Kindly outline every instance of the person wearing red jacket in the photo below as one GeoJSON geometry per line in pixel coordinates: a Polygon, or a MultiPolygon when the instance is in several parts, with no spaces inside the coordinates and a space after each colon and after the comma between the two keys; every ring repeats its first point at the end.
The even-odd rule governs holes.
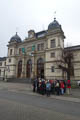
{"type": "Polygon", "coordinates": [[[71,84],[70,80],[67,80],[67,94],[70,94],[71,90],[71,84]]]}
{"type": "Polygon", "coordinates": [[[62,80],[60,83],[61,94],[63,95],[64,93],[64,84],[62,80]]]}

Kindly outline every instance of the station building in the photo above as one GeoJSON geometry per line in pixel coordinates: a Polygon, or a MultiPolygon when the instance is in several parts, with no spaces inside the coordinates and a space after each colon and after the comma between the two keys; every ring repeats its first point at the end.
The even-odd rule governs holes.
{"type": "MultiPolygon", "coordinates": [[[[57,79],[61,80],[63,79],[67,79],[66,74],[66,72],[59,68],[60,63],[61,64],[66,67],[66,65],[64,61],[64,58],[63,51],[68,49],[69,48],[64,48],[64,44],[65,38],[64,31],[63,33],[62,27],[56,19],[55,17],[53,21],[48,25],[48,29],[43,31],[37,32],[37,33],[33,30],[29,30],[28,33],[28,37],[26,37],[23,41],[20,37],[17,32],[14,36],[12,36],[8,43],[7,48],[8,46],[8,52],[7,57],[1,58],[0,59],[0,78],[33,78],[31,79],[38,77],[48,79],[57,79]]],[[[80,46],[71,46],[73,47],[69,47],[73,54],[74,58],[72,61],[74,69],[74,75],[70,78],[73,80],[80,80],[80,46]]]]}

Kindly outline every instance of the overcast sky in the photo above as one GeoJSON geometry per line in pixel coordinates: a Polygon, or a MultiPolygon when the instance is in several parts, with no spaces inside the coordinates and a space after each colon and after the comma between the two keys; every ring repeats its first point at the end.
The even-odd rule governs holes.
{"type": "Polygon", "coordinates": [[[61,24],[66,37],[65,41],[65,45],[69,44],[70,45],[80,45],[80,0],[0,0],[0,57],[7,56],[7,49],[6,44],[7,46],[8,42],[13,35],[15,35],[16,31],[17,31],[19,35],[22,39],[23,40],[27,35],[28,30],[33,29],[37,32],[44,30],[46,30],[48,27],[49,23],[53,21],[54,19],[54,11],[56,11],[56,17],[57,21],[61,24]]]}

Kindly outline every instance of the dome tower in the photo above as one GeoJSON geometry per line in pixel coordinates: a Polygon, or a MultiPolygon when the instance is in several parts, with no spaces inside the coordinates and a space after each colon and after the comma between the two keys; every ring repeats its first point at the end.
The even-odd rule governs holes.
{"type": "Polygon", "coordinates": [[[57,28],[61,28],[61,26],[56,19],[56,18],[53,19],[55,20],[48,25],[48,30],[56,29],[57,28]]]}
{"type": "Polygon", "coordinates": [[[15,43],[13,42],[20,43],[22,40],[21,39],[17,33],[16,31],[16,34],[13,36],[11,38],[9,43],[15,43]]]}

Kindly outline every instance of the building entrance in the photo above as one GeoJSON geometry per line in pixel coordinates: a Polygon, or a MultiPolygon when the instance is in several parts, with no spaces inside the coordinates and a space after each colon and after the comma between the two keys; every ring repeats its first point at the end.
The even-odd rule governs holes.
{"type": "Polygon", "coordinates": [[[29,78],[31,77],[32,69],[32,62],[30,58],[27,62],[26,71],[26,77],[29,78]]]}
{"type": "Polygon", "coordinates": [[[22,61],[21,59],[18,63],[18,73],[17,77],[20,78],[21,77],[22,69],[22,61]]]}
{"type": "Polygon", "coordinates": [[[39,58],[37,61],[37,77],[40,78],[44,78],[44,62],[42,58],[39,58]]]}

